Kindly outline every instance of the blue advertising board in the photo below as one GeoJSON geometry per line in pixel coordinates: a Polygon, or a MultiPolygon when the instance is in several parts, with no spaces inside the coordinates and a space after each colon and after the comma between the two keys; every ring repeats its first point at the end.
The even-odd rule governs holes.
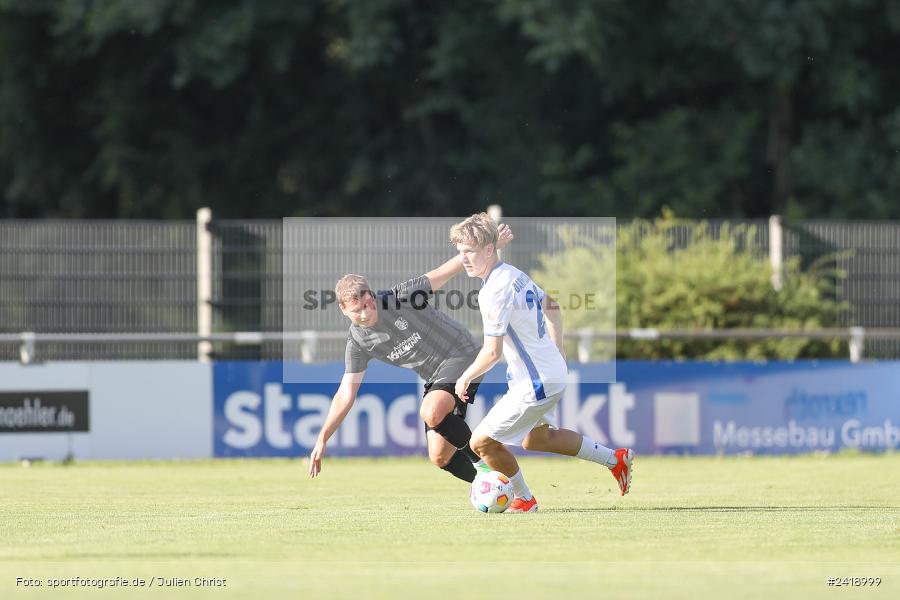
{"type": "MultiPolygon", "coordinates": [[[[570,381],[557,413],[562,427],[577,430],[610,447],[628,446],[643,454],[783,454],[839,450],[845,448],[877,451],[900,448],[900,361],[853,364],[843,361],[815,361],[748,363],[618,361],[616,383],[601,383],[609,372],[609,364],[571,364],[570,381]]],[[[303,375],[301,383],[284,383],[281,362],[221,362],[213,364],[214,456],[296,456],[309,454],[324,421],[343,372],[343,363],[291,366],[291,372],[303,375]]],[[[424,429],[418,415],[423,385],[412,372],[372,362],[369,369],[372,383],[363,383],[353,408],[327,447],[330,456],[382,456],[426,453],[424,429]]],[[[504,366],[498,365],[488,375],[468,413],[467,420],[473,427],[506,390],[504,366]]]]}

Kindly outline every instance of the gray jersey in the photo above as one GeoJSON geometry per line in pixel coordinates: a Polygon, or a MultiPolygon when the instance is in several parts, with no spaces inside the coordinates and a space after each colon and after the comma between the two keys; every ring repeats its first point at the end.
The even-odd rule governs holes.
{"type": "Polygon", "coordinates": [[[389,364],[414,370],[427,382],[434,382],[442,365],[449,359],[465,358],[471,363],[481,348],[464,326],[434,308],[429,302],[433,292],[428,278],[423,275],[397,285],[390,290],[375,293],[375,297],[378,314],[378,323],[372,328],[351,325],[345,353],[345,373],[358,373],[364,371],[370,359],[377,359],[389,364]]]}

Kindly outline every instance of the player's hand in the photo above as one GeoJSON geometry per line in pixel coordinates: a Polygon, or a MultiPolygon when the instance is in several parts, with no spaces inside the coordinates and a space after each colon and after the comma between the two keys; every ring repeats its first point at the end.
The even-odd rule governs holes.
{"type": "Polygon", "coordinates": [[[312,478],[316,477],[321,471],[321,460],[324,455],[325,449],[324,442],[318,441],[310,454],[309,463],[309,476],[312,478]]]}
{"type": "Polygon", "coordinates": [[[500,224],[498,228],[498,239],[496,245],[496,249],[501,249],[505,247],[514,239],[514,235],[508,225],[504,224],[500,224]]]}
{"type": "Polygon", "coordinates": [[[455,385],[455,393],[457,397],[464,401],[468,403],[472,401],[468,396],[468,389],[471,383],[471,380],[464,376],[458,379],[455,385]]]}

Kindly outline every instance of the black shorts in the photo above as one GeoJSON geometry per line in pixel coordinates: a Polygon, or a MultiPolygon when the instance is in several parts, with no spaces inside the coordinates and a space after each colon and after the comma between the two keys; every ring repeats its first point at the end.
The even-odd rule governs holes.
{"type": "MultiPolygon", "coordinates": [[[[441,390],[447,392],[454,397],[455,405],[453,413],[465,419],[467,404],[455,394],[455,383],[475,359],[475,355],[471,356],[454,356],[447,359],[440,365],[430,380],[424,386],[425,395],[434,390],[441,390]]],[[[467,389],[469,400],[474,401],[475,394],[484,376],[475,379],[467,389]]],[[[426,432],[431,429],[426,425],[426,432]]]]}
{"type": "MultiPolygon", "coordinates": [[[[424,385],[424,396],[432,391],[437,390],[445,391],[452,395],[455,401],[455,407],[452,413],[464,419],[465,418],[468,404],[457,396],[455,392],[455,381],[447,382],[443,382],[437,383],[429,382],[424,385]]],[[[482,378],[478,378],[470,384],[467,390],[468,396],[473,402],[482,378]]],[[[425,427],[426,432],[432,429],[426,422],[425,427]]]]}

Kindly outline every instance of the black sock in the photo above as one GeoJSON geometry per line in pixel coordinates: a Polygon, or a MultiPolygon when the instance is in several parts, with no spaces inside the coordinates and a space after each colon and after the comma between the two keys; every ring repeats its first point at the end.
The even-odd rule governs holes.
{"type": "Polygon", "coordinates": [[[471,437],[471,431],[466,421],[454,413],[449,413],[433,430],[449,441],[452,445],[458,449],[468,447],[471,437]]]}
{"type": "Polygon", "coordinates": [[[476,473],[475,467],[465,454],[461,451],[457,451],[451,458],[449,462],[441,468],[460,479],[470,483],[475,479],[476,473]]]}
{"type": "Polygon", "coordinates": [[[465,454],[469,459],[472,463],[476,463],[482,460],[480,456],[472,450],[470,446],[466,445],[466,446],[458,451],[465,454]]]}
{"type": "Polygon", "coordinates": [[[471,430],[465,420],[459,416],[453,413],[449,413],[433,430],[445,438],[467,456],[472,463],[478,463],[482,458],[470,448],[469,443],[471,439],[471,430]]]}

